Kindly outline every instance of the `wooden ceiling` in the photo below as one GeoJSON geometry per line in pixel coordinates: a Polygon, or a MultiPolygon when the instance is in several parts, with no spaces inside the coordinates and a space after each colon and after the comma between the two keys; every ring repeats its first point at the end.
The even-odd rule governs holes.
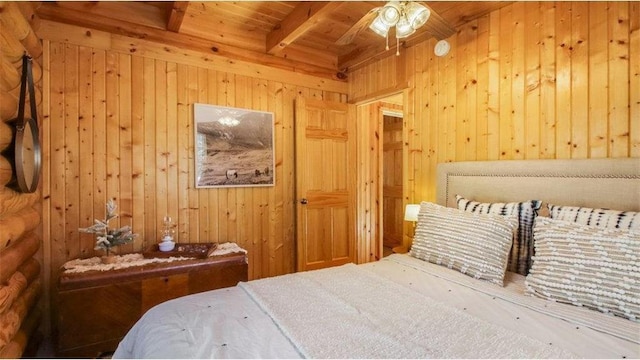
{"type": "MultiPolygon", "coordinates": [[[[129,2],[99,1],[83,2],[69,1],[52,2],[44,1],[35,12],[41,19],[70,24],[200,51],[211,52],[236,60],[256,62],[280,68],[294,68],[299,72],[337,79],[346,79],[348,71],[376,59],[395,54],[395,37],[390,35],[390,51],[385,51],[385,40],[368,29],[367,19],[361,20],[376,7],[383,6],[384,2],[342,1],[209,1],[199,2],[133,1],[129,2]],[[342,45],[345,41],[344,34],[355,34],[350,43],[342,45]]],[[[440,40],[454,34],[457,27],[466,22],[475,19],[511,2],[443,1],[439,2],[422,2],[433,11],[428,23],[399,44],[402,48],[434,37],[440,40]]]]}

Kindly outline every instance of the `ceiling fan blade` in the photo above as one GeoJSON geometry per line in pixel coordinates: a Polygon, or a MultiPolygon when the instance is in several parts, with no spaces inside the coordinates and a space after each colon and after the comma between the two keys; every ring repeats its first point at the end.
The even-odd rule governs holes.
{"type": "Polygon", "coordinates": [[[341,46],[350,44],[362,30],[366,29],[373,20],[377,14],[380,8],[376,7],[367,13],[350,28],[336,41],[336,44],[341,46]]]}
{"type": "Polygon", "coordinates": [[[421,2],[420,4],[426,7],[430,10],[431,14],[428,20],[424,26],[424,28],[428,31],[438,40],[442,40],[447,38],[454,34],[455,34],[456,30],[441,16],[436,12],[426,3],[421,2]]]}

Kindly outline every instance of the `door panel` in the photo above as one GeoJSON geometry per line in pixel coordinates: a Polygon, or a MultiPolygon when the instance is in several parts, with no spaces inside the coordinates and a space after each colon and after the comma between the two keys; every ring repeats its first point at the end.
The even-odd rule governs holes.
{"type": "Polygon", "coordinates": [[[403,222],[403,215],[404,211],[402,195],[403,191],[403,153],[402,142],[403,118],[385,115],[383,117],[383,213],[383,242],[384,246],[393,248],[402,244],[403,222]]]}
{"type": "Polygon", "coordinates": [[[296,101],[296,193],[298,202],[297,207],[297,255],[298,271],[308,270],[339,265],[355,261],[355,192],[356,176],[355,105],[317,100],[299,97],[296,101]]]}

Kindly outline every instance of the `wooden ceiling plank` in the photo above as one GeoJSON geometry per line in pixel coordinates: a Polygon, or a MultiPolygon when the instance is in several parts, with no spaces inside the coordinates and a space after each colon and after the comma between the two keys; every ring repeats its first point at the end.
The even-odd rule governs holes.
{"type": "Polygon", "coordinates": [[[167,24],[167,30],[172,32],[179,33],[188,7],[189,5],[189,1],[174,1],[170,9],[167,24]]]}
{"type": "MultiPolygon", "coordinates": [[[[396,56],[396,52],[397,46],[395,41],[389,41],[389,50],[385,50],[385,43],[383,38],[380,43],[364,47],[357,48],[353,51],[345,55],[338,57],[338,69],[343,72],[347,73],[366,65],[390,56],[396,56]]],[[[408,48],[422,42],[426,41],[433,36],[427,31],[420,33],[409,38],[400,41],[400,54],[408,48]]]]}
{"type": "Polygon", "coordinates": [[[318,23],[326,16],[343,4],[342,2],[332,1],[326,2],[315,1],[311,2],[303,2],[296,7],[276,28],[267,35],[266,44],[266,49],[269,54],[273,54],[277,53],[318,23]]]}
{"type": "Polygon", "coordinates": [[[423,27],[432,34],[436,39],[441,40],[445,39],[451,36],[456,33],[456,30],[437,12],[426,3],[422,2],[421,4],[428,8],[431,13],[429,18],[427,22],[423,27]]]}
{"type": "Polygon", "coordinates": [[[275,81],[314,89],[344,93],[348,91],[348,82],[329,79],[319,76],[278,68],[268,63],[256,63],[252,61],[243,61],[213,54],[208,54],[198,50],[179,48],[175,46],[142,39],[136,39],[126,36],[80,26],[66,24],[42,19],[42,38],[50,41],[74,44],[100,50],[105,50],[123,54],[133,54],[137,56],[188,65],[262,79],[275,81]]]}
{"type": "MultiPolygon", "coordinates": [[[[322,67],[271,55],[213,42],[205,39],[134,24],[119,20],[95,15],[89,18],[84,12],[70,9],[62,9],[54,4],[43,4],[38,10],[38,14],[42,19],[89,28],[127,37],[142,39],[157,43],[169,45],[184,49],[197,51],[207,54],[213,54],[225,57],[232,60],[238,60],[262,64],[290,71],[337,80],[344,80],[342,74],[338,74],[335,68],[322,67]]],[[[134,47],[130,51],[135,52],[134,47]]]]}
{"type": "Polygon", "coordinates": [[[85,17],[99,16],[121,20],[163,30],[166,28],[166,9],[161,9],[156,6],[139,1],[60,1],[53,3],[45,1],[37,11],[39,13],[40,8],[47,6],[54,5],[64,10],[73,10],[83,12],[85,17]]]}
{"type": "Polygon", "coordinates": [[[363,16],[350,28],[336,41],[336,45],[346,45],[351,44],[360,32],[368,27],[370,23],[375,17],[378,13],[376,8],[369,10],[369,12],[363,16]]]}

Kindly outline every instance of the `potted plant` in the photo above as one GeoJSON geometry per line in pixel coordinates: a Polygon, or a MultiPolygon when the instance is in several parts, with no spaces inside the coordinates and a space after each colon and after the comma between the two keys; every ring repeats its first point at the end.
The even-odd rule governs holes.
{"type": "Polygon", "coordinates": [[[106,216],[104,220],[95,219],[95,223],[91,226],[86,228],[79,228],[80,232],[96,234],[96,243],[95,250],[105,250],[106,255],[101,258],[104,263],[110,263],[115,261],[115,257],[111,255],[111,248],[131,242],[138,235],[132,233],[132,229],[129,225],[119,228],[115,228],[113,229],[109,227],[109,222],[119,216],[115,212],[117,205],[113,199],[110,199],[106,204],[106,216]]]}

